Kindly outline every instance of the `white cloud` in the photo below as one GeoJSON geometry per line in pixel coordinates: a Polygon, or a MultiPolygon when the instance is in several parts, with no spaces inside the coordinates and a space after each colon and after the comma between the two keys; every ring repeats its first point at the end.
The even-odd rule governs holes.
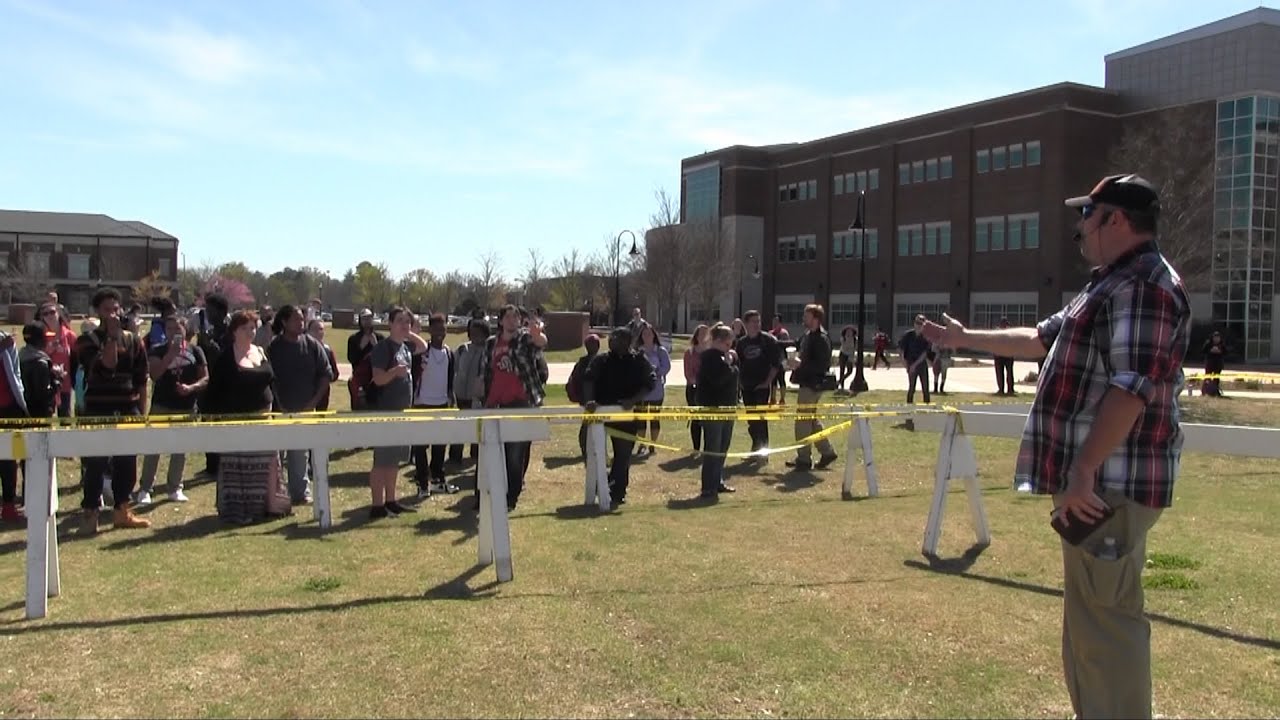
{"type": "Polygon", "coordinates": [[[193,80],[223,84],[230,84],[249,79],[267,70],[272,63],[246,40],[229,34],[215,34],[186,21],[175,21],[163,28],[132,26],[121,35],[128,44],[150,54],[166,66],[193,80]]]}
{"type": "Polygon", "coordinates": [[[426,75],[440,75],[453,76],[476,80],[491,80],[498,74],[499,64],[495,58],[474,54],[463,54],[440,51],[417,44],[413,44],[408,51],[406,59],[410,67],[419,73],[426,75]]]}

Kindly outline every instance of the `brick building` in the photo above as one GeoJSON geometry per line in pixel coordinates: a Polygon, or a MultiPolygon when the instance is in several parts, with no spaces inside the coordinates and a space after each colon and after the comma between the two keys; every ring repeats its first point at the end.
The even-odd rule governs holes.
{"type": "Polygon", "coordinates": [[[160,278],[175,284],[178,265],[178,239],[143,222],[119,221],[105,215],[93,214],[0,210],[0,272],[4,272],[4,289],[10,302],[39,301],[47,289],[56,289],[63,304],[73,313],[87,312],[93,292],[99,287],[110,286],[126,290],[155,270],[160,278]]]}
{"type": "Polygon", "coordinates": [[[1072,240],[1076,214],[1063,206],[1063,199],[1086,191],[1104,174],[1129,168],[1107,168],[1107,154],[1130,123],[1148,122],[1154,114],[1181,107],[1214,146],[1215,191],[1212,207],[1204,206],[1206,242],[1213,245],[1212,275],[1194,292],[1196,320],[1226,328],[1238,350],[1250,360],[1280,360],[1280,297],[1275,294],[1276,195],[1280,174],[1280,11],[1261,8],[1106,56],[1106,87],[1062,83],[813,141],[758,147],[734,146],[682,160],[681,215],[682,227],[713,227],[728,240],[730,281],[716,308],[688,302],[677,310],[678,326],[733,317],[750,307],[779,313],[794,330],[804,304],[817,301],[828,307],[831,327],[857,322],[859,234],[850,230],[858,191],[866,191],[867,324],[900,333],[917,312],[935,316],[944,310],[981,328],[1007,317],[1014,324],[1028,324],[1056,310],[1085,284],[1088,270],[1072,240]]]}

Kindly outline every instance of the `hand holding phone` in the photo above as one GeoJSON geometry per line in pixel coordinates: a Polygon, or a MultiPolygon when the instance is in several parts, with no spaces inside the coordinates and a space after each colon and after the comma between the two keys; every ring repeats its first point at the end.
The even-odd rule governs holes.
{"type": "Polygon", "coordinates": [[[1066,507],[1055,508],[1051,513],[1051,526],[1065,541],[1074,546],[1078,546],[1109,519],[1113,516],[1115,511],[1110,506],[1106,506],[1099,518],[1093,521],[1071,514],[1066,507]]]}

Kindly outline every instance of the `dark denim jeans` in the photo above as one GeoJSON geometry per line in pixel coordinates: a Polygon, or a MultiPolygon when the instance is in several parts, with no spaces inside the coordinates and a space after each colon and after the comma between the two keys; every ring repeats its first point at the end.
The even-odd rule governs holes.
{"type": "Polygon", "coordinates": [[[723,472],[726,461],[725,456],[717,454],[727,452],[731,442],[734,424],[734,420],[712,420],[703,422],[704,442],[701,473],[701,491],[703,495],[715,496],[720,486],[724,484],[723,472]]]}

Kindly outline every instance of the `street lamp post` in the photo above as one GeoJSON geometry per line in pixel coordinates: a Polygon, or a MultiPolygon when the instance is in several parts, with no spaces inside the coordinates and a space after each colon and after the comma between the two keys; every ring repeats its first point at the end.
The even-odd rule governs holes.
{"type": "Polygon", "coordinates": [[[859,294],[857,332],[857,353],[855,363],[855,374],[851,385],[851,389],[854,394],[865,392],[869,389],[864,374],[864,351],[865,297],[866,275],[865,267],[866,253],[865,230],[866,195],[864,190],[859,192],[855,219],[851,225],[850,230],[859,230],[859,294]]]}
{"type": "Polygon", "coordinates": [[[628,255],[635,256],[639,254],[637,246],[637,238],[631,230],[625,229],[618,234],[615,240],[614,252],[615,258],[615,292],[613,312],[614,318],[614,326],[618,326],[622,325],[621,304],[620,279],[621,259],[622,255],[621,250],[621,242],[623,234],[630,234],[632,238],[633,243],[628,255]]]}
{"type": "Polygon", "coordinates": [[[752,254],[748,254],[739,268],[739,287],[737,309],[736,316],[740,318],[744,312],[743,291],[743,281],[742,272],[745,266],[745,261],[748,260],[753,263],[752,279],[759,279],[761,276],[759,262],[757,258],[752,254]]]}

